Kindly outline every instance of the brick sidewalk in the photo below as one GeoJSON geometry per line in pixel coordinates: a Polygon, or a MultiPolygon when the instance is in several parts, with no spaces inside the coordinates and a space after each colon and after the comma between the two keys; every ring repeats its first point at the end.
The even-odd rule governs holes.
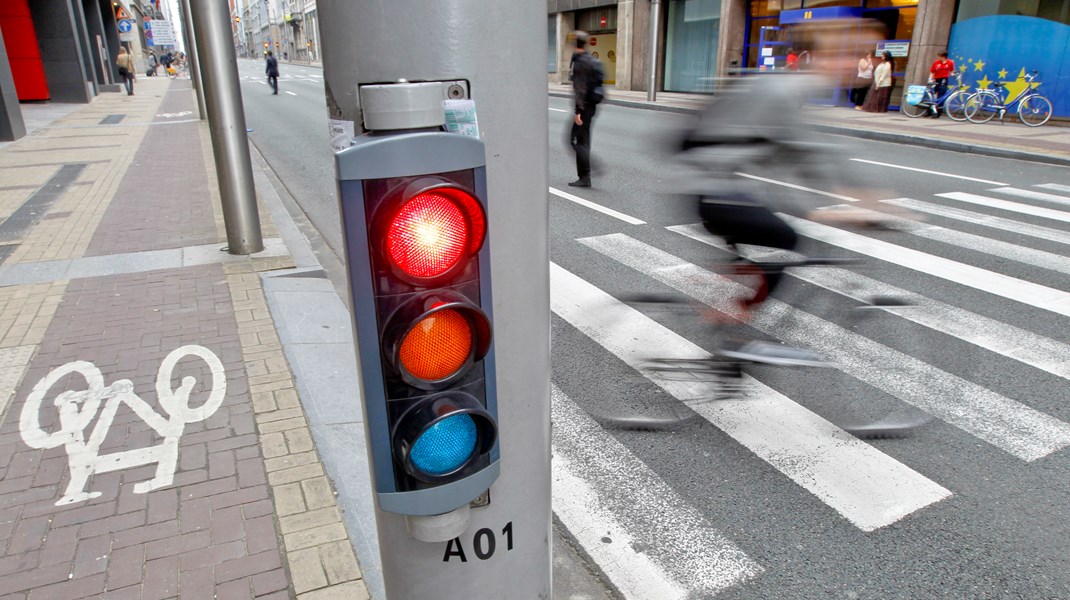
{"type": "Polygon", "coordinates": [[[261,210],[266,250],[255,257],[233,257],[219,250],[226,242],[206,123],[197,121],[188,80],[140,79],[133,97],[111,93],[0,151],[0,385],[0,561],[0,599],[89,598],[299,598],[305,600],[368,598],[332,489],[318,457],[263,291],[259,273],[294,266],[265,210],[261,210]]]}

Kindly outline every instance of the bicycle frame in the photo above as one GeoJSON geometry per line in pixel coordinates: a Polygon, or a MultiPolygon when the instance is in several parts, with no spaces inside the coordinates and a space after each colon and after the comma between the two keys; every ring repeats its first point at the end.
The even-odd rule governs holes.
{"type": "Polygon", "coordinates": [[[1006,113],[1010,111],[1010,107],[1015,106],[1015,113],[1024,100],[1041,94],[1034,85],[1036,78],[1035,74],[1026,74],[1027,87],[1020,95],[1008,102],[1006,97],[1007,93],[1007,89],[1005,85],[999,85],[996,90],[984,90],[995,94],[998,98],[999,104],[991,104],[987,101],[981,106],[987,110],[998,111],[1001,120],[1006,113]]]}

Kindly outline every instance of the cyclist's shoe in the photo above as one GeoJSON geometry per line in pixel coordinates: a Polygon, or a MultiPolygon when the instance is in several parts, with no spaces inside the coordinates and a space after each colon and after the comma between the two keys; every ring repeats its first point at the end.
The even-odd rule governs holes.
{"type": "Polygon", "coordinates": [[[725,348],[718,351],[717,355],[726,358],[752,363],[764,364],[776,366],[792,366],[833,367],[814,352],[767,341],[751,341],[745,343],[737,348],[725,348]]]}

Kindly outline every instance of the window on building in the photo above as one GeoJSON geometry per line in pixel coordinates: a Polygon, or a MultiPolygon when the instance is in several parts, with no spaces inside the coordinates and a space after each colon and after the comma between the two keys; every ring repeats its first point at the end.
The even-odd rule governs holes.
{"type": "Polygon", "coordinates": [[[977,17],[999,15],[1013,15],[1037,17],[1059,22],[1070,25],[1070,0],[973,0],[960,2],[958,9],[956,21],[958,22],[977,17]]]}
{"type": "Polygon", "coordinates": [[[669,5],[668,27],[665,64],[665,89],[669,91],[690,92],[713,92],[716,68],[721,6],[721,0],[672,0],[669,5]]]}
{"type": "Polygon", "coordinates": [[[557,37],[556,15],[551,15],[548,19],[548,73],[557,73],[557,49],[558,44],[557,37]]]}

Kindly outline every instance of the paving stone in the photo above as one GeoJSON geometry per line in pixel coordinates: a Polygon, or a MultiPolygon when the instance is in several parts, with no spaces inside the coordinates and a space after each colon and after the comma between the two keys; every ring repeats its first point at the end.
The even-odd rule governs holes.
{"type": "Polygon", "coordinates": [[[360,580],[297,595],[297,600],[370,600],[370,596],[363,580],[360,580]]]}
{"type": "Polygon", "coordinates": [[[327,586],[329,582],[323,568],[317,548],[308,548],[287,553],[287,559],[294,589],[297,594],[327,586]]]}
{"type": "Polygon", "coordinates": [[[322,563],[327,574],[329,582],[333,584],[354,580],[361,578],[361,572],[351,545],[347,539],[342,541],[326,544],[318,547],[322,563]]]}

